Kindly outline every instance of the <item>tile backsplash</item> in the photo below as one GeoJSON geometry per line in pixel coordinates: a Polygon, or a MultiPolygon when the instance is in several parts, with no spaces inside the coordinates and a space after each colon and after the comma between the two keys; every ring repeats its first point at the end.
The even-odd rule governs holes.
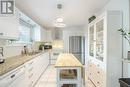
{"type": "Polygon", "coordinates": [[[21,54],[21,50],[23,49],[23,46],[7,46],[6,43],[7,43],[6,40],[1,40],[0,38],[0,47],[3,47],[4,49],[4,58],[6,58],[19,55],[21,54]]]}
{"type": "Polygon", "coordinates": [[[24,48],[21,46],[5,46],[4,49],[4,58],[6,58],[19,55],[21,54],[21,50],[24,48]]]}

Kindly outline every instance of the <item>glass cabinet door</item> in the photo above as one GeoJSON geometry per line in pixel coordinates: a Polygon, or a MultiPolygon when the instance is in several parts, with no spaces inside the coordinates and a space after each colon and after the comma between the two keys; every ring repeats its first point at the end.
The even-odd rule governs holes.
{"type": "Polygon", "coordinates": [[[92,57],[94,57],[94,25],[90,27],[89,30],[89,55],[92,57]]]}
{"type": "Polygon", "coordinates": [[[103,61],[103,50],[104,52],[103,43],[104,42],[103,39],[104,32],[103,34],[104,28],[104,20],[102,20],[96,23],[96,59],[101,60],[99,61],[103,61]]]}

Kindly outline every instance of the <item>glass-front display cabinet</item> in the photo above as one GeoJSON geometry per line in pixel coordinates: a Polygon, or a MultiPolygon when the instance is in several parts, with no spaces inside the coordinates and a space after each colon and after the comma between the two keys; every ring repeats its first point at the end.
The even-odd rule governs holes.
{"type": "Polygon", "coordinates": [[[104,44],[103,46],[104,40],[103,36],[104,38],[104,32],[103,34],[104,28],[104,20],[103,19],[101,20],[100,21],[96,23],[96,59],[101,60],[99,61],[103,61],[103,59],[104,47],[103,48],[104,44]]]}

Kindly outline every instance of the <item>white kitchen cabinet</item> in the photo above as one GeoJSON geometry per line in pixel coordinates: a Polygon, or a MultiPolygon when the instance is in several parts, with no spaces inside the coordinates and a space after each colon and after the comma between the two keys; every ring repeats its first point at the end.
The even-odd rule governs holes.
{"type": "Polygon", "coordinates": [[[48,67],[49,63],[49,57],[50,53],[49,55],[50,52],[46,52],[29,61],[17,68],[13,70],[8,73],[1,76],[0,77],[0,87],[33,87],[36,83],[39,78],[46,69],[48,67]]]}
{"type": "Polygon", "coordinates": [[[26,87],[25,82],[25,78],[24,80],[25,76],[25,69],[22,65],[22,67],[18,67],[18,68],[6,74],[0,78],[0,87],[26,87]]]}
{"type": "Polygon", "coordinates": [[[122,47],[121,49],[122,43],[121,36],[118,31],[118,29],[122,28],[122,12],[118,11],[106,11],[96,19],[96,20],[89,24],[88,31],[88,47],[89,53],[88,51],[89,65],[88,64],[89,72],[89,79],[93,82],[96,87],[119,87],[119,83],[118,80],[121,76],[121,61],[122,47]]]}
{"type": "Polygon", "coordinates": [[[34,86],[37,81],[43,72],[45,71],[49,64],[49,52],[46,52],[42,54],[33,59],[25,64],[26,66],[26,75],[25,73],[26,77],[26,81],[27,85],[26,83],[27,87],[30,87],[34,86]]]}
{"type": "Polygon", "coordinates": [[[27,87],[32,87],[34,84],[34,78],[35,72],[34,74],[35,70],[34,71],[35,63],[36,62],[35,59],[34,59],[30,61],[25,64],[26,70],[25,75],[25,79],[27,87]]]}
{"type": "MultiPolygon", "coordinates": [[[[15,15],[11,16],[7,17],[9,16],[5,17],[0,17],[0,38],[5,39],[18,39],[19,37],[19,19],[16,13],[15,15]]],[[[17,11],[16,12],[17,14],[17,11]]]]}

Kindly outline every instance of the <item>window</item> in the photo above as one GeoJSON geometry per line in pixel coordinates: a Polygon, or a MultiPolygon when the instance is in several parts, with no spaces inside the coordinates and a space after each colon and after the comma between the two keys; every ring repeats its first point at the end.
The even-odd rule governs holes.
{"type": "Polygon", "coordinates": [[[20,26],[19,30],[20,32],[19,41],[17,42],[22,43],[28,43],[33,41],[33,33],[32,33],[34,30],[32,25],[26,22],[21,19],[20,20],[20,26]]]}

